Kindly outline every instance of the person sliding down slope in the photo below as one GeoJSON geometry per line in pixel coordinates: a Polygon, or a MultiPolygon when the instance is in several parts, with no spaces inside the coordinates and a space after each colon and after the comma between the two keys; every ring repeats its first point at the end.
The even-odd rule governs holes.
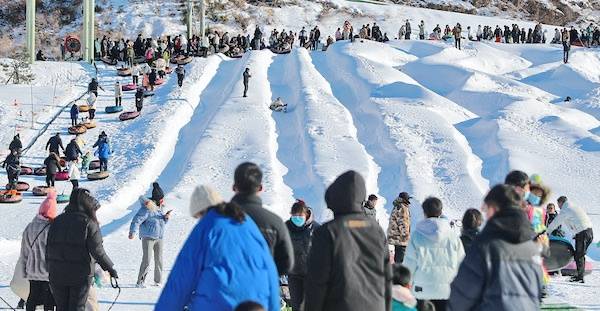
{"type": "Polygon", "coordinates": [[[278,97],[269,107],[271,110],[279,112],[284,111],[282,112],[287,112],[287,104],[284,104],[280,97],[278,97]]]}

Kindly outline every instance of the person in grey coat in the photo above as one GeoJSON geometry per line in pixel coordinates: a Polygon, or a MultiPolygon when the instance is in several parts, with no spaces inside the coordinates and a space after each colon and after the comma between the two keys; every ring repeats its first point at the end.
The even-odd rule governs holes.
{"type": "Polygon", "coordinates": [[[483,212],[488,220],[483,230],[475,239],[461,265],[457,275],[451,285],[451,293],[446,310],[483,310],[487,311],[504,310],[518,311],[539,310],[540,306],[543,279],[542,270],[541,248],[534,240],[536,236],[526,215],[520,208],[521,197],[511,185],[497,185],[490,190],[484,199],[483,212]]]}
{"type": "Polygon", "coordinates": [[[152,197],[148,199],[144,197],[140,197],[141,207],[132,220],[129,233],[129,239],[133,239],[138,228],[141,241],[142,239],[143,255],[142,262],[140,268],[137,283],[137,287],[141,288],[145,287],[144,283],[149,270],[151,254],[153,254],[155,266],[154,273],[154,281],[156,286],[160,286],[162,279],[162,255],[164,228],[170,216],[170,211],[165,213],[163,204],[164,194],[159,184],[155,182],[153,185],[152,197]]]}
{"type": "Polygon", "coordinates": [[[365,215],[366,216],[376,221],[376,206],[378,198],[375,194],[370,194],[372,195],[369,195],[368,199],[363,205],[363,211],[365,215]]]}

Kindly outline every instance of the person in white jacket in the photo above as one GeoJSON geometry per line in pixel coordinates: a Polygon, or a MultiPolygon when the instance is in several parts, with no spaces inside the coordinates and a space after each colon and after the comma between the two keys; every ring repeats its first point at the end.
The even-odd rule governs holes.
{"type": "Polygon", "coordinates": [[[96,95],[92,92],[90,92],[88,97],[87,100],[87,104],[89,107],[88,114],[89,112],[89,119],[92,120],[94,119],[96,110],[96,99],[97,99],[96,95]]]}
{"type": "Polygon", "coordinates": [[[461,262],[465,255],[462,243],[457,233],[452,230],[448,219],[442,217],[442,203],[438,198],[429,197],[422,204],[424,214],[426,218],[417,224],[411,235],[403,264],[413,273],[413,293],[419,302],[419,306],[423,305],[429,301],[434,304],[436,310],[445,310],[447,301],[450,296],[450,285],[457,273],[461,262]]]}
{"type": "Polygon", "coordinates": [[[122,102],[122,95],[123,93],[120,81],[116,81],[115,84],[115,106],[121,106],[122,102]]]}
{"type": "Polygon", "coordinates": [[[69,168],[68,170],[70,181],[72,184],[72,189],[76,189],[79,185],[79,181],[81,177],[81,174],[79,166],[79,158],[78,158],[73,161],[69,162],[69,168]]]}
{"type": "Polygon", "coordinates": [[[585,256],[589,247],[593,240],[593,235],[592,224],[586,212],[580,207],[574,206],[568,203],[566,196],[561,196],[558,200],[558,204],[560,208],[560,212],[548,226],[547,231],[552,232],[560,226],[562,225],[570,230],[570,232],[575,233],[574,237],[575,241],[575,252],[574,257],[577,268],[577,275],[572,277],[570,281],[575,282],[584,283],[585,261],[585,256]]]}

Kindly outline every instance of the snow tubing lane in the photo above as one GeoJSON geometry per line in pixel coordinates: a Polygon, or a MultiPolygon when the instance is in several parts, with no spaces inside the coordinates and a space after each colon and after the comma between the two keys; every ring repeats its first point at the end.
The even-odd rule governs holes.
{"type": "Polygon", "coordinates": [[[69,180],[69,176],[68,172],[66,172],[62,171],[64,172],[59,172],[55,174],[56,181],[65,181],[69,180]]]}
{"type": "Polygon", "coordinates": [[[105,172],[100,172],[92,173],[87,175],[88,180],[93,181],[98,180],[102,180],[107,178],[111,175],[108,172],[104,171],[105,172]]]}
{"type": "Polygon", "coordinates": [[[119,115],[119,119],[122,121],[132,120],[133,119],[137,118],[140,114],[139,112],[135,111],[131,111],[129,112],[125,112],[119,115]]]}
{"type": "Polygon", "coordinates": [[[558,237],[551,236],[549,242],[550,252],[550,256],[544,259],[544,263],[548,271],[551,272],[558,271],[566,267],[573,259],[574,252],[573,247],[569,241],[558,237]]]}
{"type": "Polygon", "coordinates": [[[79,105],[78,107],[78,111],[81,112],[88,112],[90,109],[91,108],[87,105],[79,105]]]}
{"type": "Polygon", "coordinates": [[[39,176],[45,176],[46,174],[46,168],[44,167],[41,167],[34,169],[34,175],[39,176]]]}
{"type": "Polygon", "coordinates": [[[63,194],[59,195],[58,194],[56,201],[57,199],[57,203],[60,204],[68,203],[70,199],[70,195],[66,195],[63,194]]]}
{"type": "Polygon", "coordinates": [[[123,111],[123,107],[121,106],[107,106],[109,107],[105,107],[105,113],[114,113],[121,112],[123,111]]]}
{"type": "Polygon", "coordinates": [[[54,189],[53,187],[41,186],[37,186],[32,189],[33,196],[46,196],[49,190],[54,189]]]}
{"type": "MultiPolygon", "coordinates": [[[[560,270],[562,275],[565,276],[573,276],[577,275],[577,270],[575,261],[571,261],[566,267],[560,270]]],[[[585,265],[584,275],[588,275],[592,273],[593,267],[592,263],[588,260],[586,260],[585,265]]]]}
{"type": "Polygon", "coordinates": [[[94,120],[91,120],[80,124],[78,125],[83,126],[87,129],[92,129],[96,127],[96,124],[94,120]]]}
{"type": "Polygon", "coordinates": [[[108,57],[103,57],[102,56],[101,61],[108,65],[115,66],[113,65],[117,65],[117,61],[115,60],[113,60],[108,57]]]}
{"type": "Polygon", "coordinates": [[[8,191],[0,191],[0,204],[12,204],[21,202],[23,200],[23,196],[22,195],[18,193],[10,196],[6,195],[8,194],[8,191]]]}
{"type": "MultiPolygon", "coordinates": [[[[20,192],[28,191],[30,187],[30,185],[28,183],[20,181],[19,182],[18,180],[16,189],[19,193],[20,192]]],[[[10,185],[8,183],[6,186],[6,189],[7,191],[10,185]]]]}
{"type": "Polygon", "coordinates": [[[32,168],[27,166],[21,166],[20,175],[33,175],[34,172],[32,168]]]}
{"type": "Polygon", "coordinates": [[[132,70],[131,72],[131,68],[121,68],[117,69],[117,75],[120,76],[131,76],[132,70]]]}
{"type": "Polygon", "coordinates": [[[100,168],[100,161],[98,160],[95,160],[91,161],[88,167],[89,170],[96,170],[100,168]]]}
{"type": "Polygon", "coordinates": [[[85,126],[81,125],[77,125],[68,128],[68,133],[74,135],[78,134],[82,134],[86,132],[87,130],[87,128],[85,126]]]}
{"type": "Polygon", "coordinates": [[[121,86],[121,87],[123,91],[135,91],[137,89],[137,85],[136,85],[132,83],[124,85],[121,86]]]}

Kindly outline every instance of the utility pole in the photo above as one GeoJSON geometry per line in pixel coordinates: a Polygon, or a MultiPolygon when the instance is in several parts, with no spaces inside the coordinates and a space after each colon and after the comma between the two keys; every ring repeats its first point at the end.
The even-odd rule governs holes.
{"type": "Polygon", "coordinates": [[[199,29],[200,33],[200,42],[203,42],[203,40],[205,36],[205,0],[200,0],[200,25],[199,29]]]}
{"type": "Polygon", "coordinates": [[[95,58],[94,48],[95,32],[95,0],[88,0],[89,10],[90,14],[88,18],[88,52],[89,62],[93,62],[95,58]]]}
{"type": "Polygon", "coordinates": [[[36,9],[35,0],[27,0],[26,7],[26,26],[27,38],[26,43],[28,55],[28,61],[32,64],[35,60],[35,53],[36,55],[35,46],[35,13],[36,9]]]}
{"type": "Polygon", "coordinates": [[[95,32],[94,28],[95,24],[95,0],[83,0],[83,24],[82,47],[82,52],[84,61],[91,62],[94,58],[94,44],[95,32]]]}
{"type": "Polygon", "coordinates": [[[193,35],[193,1],[191,0],[187,0],[187,39],[191,39],[193,35]]]}

